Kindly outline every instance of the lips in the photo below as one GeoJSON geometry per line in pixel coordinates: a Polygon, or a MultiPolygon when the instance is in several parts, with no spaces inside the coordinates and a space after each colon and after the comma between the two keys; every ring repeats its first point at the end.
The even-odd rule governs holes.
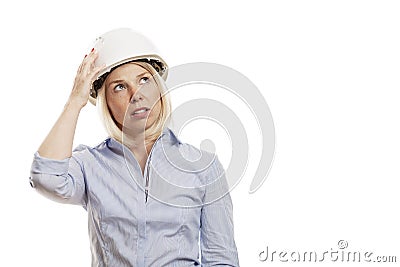
{"type": "Polygon", "coordinates": [[[145,107],[140,107],[142,108],[138,108],[134,110],[131,114],[131,115],[135,115],[139,114],[144,113],[149,110],[150,110],[149,108],[145,107]]]}
{"type": "Polygon", "coordinates": [[[138,108],[133,111],[132,114],[132,115],[137,114],[138,114],[142,113],[151,109],[144,107],[141,108],[138,108]]]}

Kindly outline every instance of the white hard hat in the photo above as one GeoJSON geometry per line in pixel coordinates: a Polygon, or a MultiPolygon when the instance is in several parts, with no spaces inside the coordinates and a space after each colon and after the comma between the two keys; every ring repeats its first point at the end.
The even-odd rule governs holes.
{"type": "Polygon", "coordinates": [[[89,99],[92,104],[96,104],[97,91],[104,81],[109,72],[114,68],[122,64],[133,61],[139,61],[146,62],[152,65],[161,77],[166,80],[168,72],[168,67],[165,61],[159,56],[156,48],[152,42],[148,38],[143,35],[128,28],[120,28],[107,32],[95,40],[94,48],[98,53],[98,57],[95,63],[95,67],[103,65],[106,67],[98,74],[98,78],[92,85],[89,99]]]}

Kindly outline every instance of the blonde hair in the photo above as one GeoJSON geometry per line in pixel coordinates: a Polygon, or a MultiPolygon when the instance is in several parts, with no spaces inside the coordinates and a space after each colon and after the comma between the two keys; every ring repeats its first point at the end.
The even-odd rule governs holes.
{"type": "MultiPolygon", "coordinates": [[[[171,112],[171,104],[169,96],[167,93],[167,88],[164,80],[153,67],[149,64],[145,62],[133,61],[135,62],[128,62],[138,65],[148,71],[153,77],[158,88],[160,93],[160,97],[161,109],[159,116],[156,120],[145,132],[145,140],[146,144],[153,142],[160,136],[164,128],[168,123],[170,118],[171,112]]],[[[105,89],[105,82],[98,91],[98,93],[96,105],[98,109],[100,117],[109,136],[115,139],[121,143],[123,142],[123,134],[122,130],[118,127],[110,111],[107,103],[105,89]]]]}

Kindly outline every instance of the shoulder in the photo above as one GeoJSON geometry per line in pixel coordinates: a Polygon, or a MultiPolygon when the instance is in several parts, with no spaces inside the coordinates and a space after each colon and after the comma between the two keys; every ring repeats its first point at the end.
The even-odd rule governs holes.
{"type": "Polygon", "coordinates": [[[187,143],[180,139],[176,136],[173,130],[169,129],[165,132],[168,138],[169,145],[167,150],[164,146],[163,152],[169,159],[173,161],[173,165],[180,166],[184,166],[192,171],[199,172],[215,170],[215,168],[220,166],[220,164],[216,153],[211,151],[207,151],[189,143],[187,143]]]}
{"type": "Polygon", "coordinates": [[[109,146],[108,145],[110,141],[109,137],[98,144],[94,146],[90,146],[82,144],[81,144],[74,148],[72,155],[72,157],[77,159],[79,160],[83,160],[90,157],[92,155],[99,153],[103,154],[104,152],[109,150],[109,146]]]}

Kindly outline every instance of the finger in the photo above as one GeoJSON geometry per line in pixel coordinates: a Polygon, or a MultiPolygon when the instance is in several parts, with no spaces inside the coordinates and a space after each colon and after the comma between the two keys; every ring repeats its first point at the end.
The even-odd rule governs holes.
{"type": "Polygon", "coordinates": [[[102,64],[101,66],[95,67],[93,71],[93,75],[95,78],[95,79],[99,78],[99,74],[106,66],[106,64],[102,64]]]}
{"type": "Polygon", "coordinates": [[[93,48],[90,53],[85,55],[81,63],[81,65],[82,67],[86,65],[91,62],[93,62],[93,60],[96,60],[98,56],[97,50],[96,50],[93,48]]]}
{"type": "Polygon", "coordinates": [[[91,52],[83,59],[86,60],[90,62],[97,59],[98,55],[98,51],[93,48],[91,52]]]}
{"type": "Polygon", "coordinates": [[[88,73],[92,71],[95,66],[95,61],[97,60],[98,56],[98,54],[96,50],[94,50],[83,60],[82,65],[82,70],[84,73],[88,73]]]}

